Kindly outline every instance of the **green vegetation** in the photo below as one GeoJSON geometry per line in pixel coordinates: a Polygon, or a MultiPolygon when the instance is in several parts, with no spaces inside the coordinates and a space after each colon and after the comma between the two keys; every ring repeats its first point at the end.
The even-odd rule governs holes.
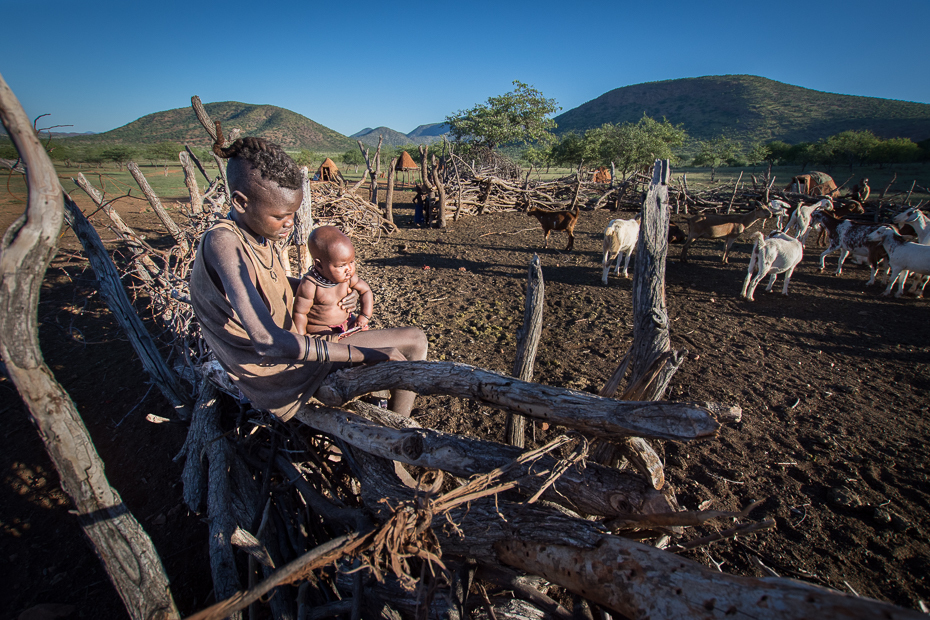
{"type": "MultiPolygon", "coordinates": [[[[685,143],[688,134],[679,126],[674,126],[666,120],[659,122],[644,115],[638,122],[615,125],[609,123],[587,131],[582,135],[571,133],[565,135],[549,152],[549,157],[553,163],[572,166],[584,163],[597,166],[607,166],[613,163],[624,174],[635,169],[650,165],[657,159],[675,159],[674,150],[685,143]]],[[[546,151],[528,153],[537,161],[546,159],[546,151]]]]}
{"type": "Polygon", "coordinates": [[[610,91],[591,101],[556,117],[557,133],[561,135],[571,131],[579,133],[610,123],[634,123],[645,114],[653,118],[665,118],[675,125],[680,124],[696,140],[710,140],[723,135],[743,144],[763,143],[780,140],[790,143],[811,142],[847,131],[869,131],[883,138],[904,137],[917,141],[930,137],[930,104],[827,93],[790,85],[756,76],[742,75],[727,75],[672,80],[627,86],[610,91]]]}
{"type": "Polygon", "coordinates": [[[460,111],[446,118],[453,140],[461,144],[492,149],[503,145],[522,144],[545,144],[553,140],[552,130],[556,127],[551,115],[559,109],[554,99],[546,99],[539,90],[518,81],[514,81],[515,90],[497,97],[492,97],[484,104],[478,104],[468,110],[460,111]]]}

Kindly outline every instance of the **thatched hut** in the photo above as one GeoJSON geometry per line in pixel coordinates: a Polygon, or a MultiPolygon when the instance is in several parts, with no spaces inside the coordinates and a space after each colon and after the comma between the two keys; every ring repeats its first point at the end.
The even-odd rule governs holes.
{"type": "Polygon", "coordinates": [[[804,194],[811,196],[822,196],[836,197],[838,194],[837,186],[831,176],[825,173],[816,171],[810,173],[793,177],[785,190],[804,194]]]}
{"type": "Polygon", "coordinates": [[[338,168],[330,158],[326,158],[319,168],[313,179],[315,181],[326,181],[340,183],[345,183],[345,180],[338,168]]]}
{"type": "Polygon", "coordinates": [[[410,184],[409,176],[411,171],[419,171],[419,166],[414,161],[410,154],[406,151],[401,151],[401,153],[397,160],[395,170],[403,174],[403,178],[402,185],[406,186],[410,184]]]}

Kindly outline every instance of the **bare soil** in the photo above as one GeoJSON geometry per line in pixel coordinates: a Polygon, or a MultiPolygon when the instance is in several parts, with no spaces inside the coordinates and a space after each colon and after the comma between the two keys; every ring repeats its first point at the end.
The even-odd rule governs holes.
{"type": "MultiPolygon", "coordinates": [[[[738,298],[751,245],[738,242],[728,265],[720,264],[723,243],[700,241],[686,266],[678,262],[679,246],[672,246],[667,272],[667,296],[673,346],[691,352],[672,383],[668,399],[733,403],[743,407],[743,421],[723,427],[717,439],[688,444],[656,442],[682,508],[739,509],[759,498],[751,519],[774,518],[778,528],[686,553],[690,558],[733,574],[763,575],[755,559],[781,575],[914,608],[930,598],[930,487],[927,450],[930,373],[930,301],[881,297],[881,287],[865,288],[868,268],[848,265],[841,276],[834,276],[835,255],[818,274],[813,240],[786,297],[757,290],[755,303],[738,298]]],[[[528,267],[534,252],[541,257],[545,282],[544,328],[536,362],[536,382],[597,392],[611,375],[632,340],[631,282],[611,274],[608,286],[600,284],[601,232],[611,218],[632,218],[633,213],[582,212],[572,253],[564,253],[565,236],[555,232],[549,249],[542,249],[542,234],[535,220],[514,212],[461,219],[442,229],[414,228],[411,203],[394,204],[399,231],[374,245],[359,245],[360,272],[376,292],[375,326],[418,325],[429,335],[430,359],[462,362],[509,374],[512,368],[528,267]]],[[[186,434],[182,423],[149,423],[146,414],[172,417],[101,300],[72,235],[64,233],[61,252],[49,272],[39,309],[41,344],[49,366],[74,399],[107,466],[111,482],[156,542],[182,613],[189,614],[212,602],[204,517],[188,513],[180,498],[180,465],[172,461],[186,434]]],[[[11,619],[38,603],[72,605],[68,618],[127,617],[115,592],[69,511],[70,503],[11,382],[0,379],[0,409],[6,421],[0,458],[0,616],[11,619]]],[[[446,431],[499,440],[503,437],[504,415],[466,400],[420,397],[414,414],[422,424],[446,431]]],[[[136,202],[118,207],[131,225],[160,237],[158,222],[136,202]]],[[[561,429],[537,427],[529,444],[537,444],[561,429]]],[[[687,531],[686,540],[730,525],[726,522],[687,531]]],[[[4,220],[23,206],[7,200],[0,216],[4,220]]]]}

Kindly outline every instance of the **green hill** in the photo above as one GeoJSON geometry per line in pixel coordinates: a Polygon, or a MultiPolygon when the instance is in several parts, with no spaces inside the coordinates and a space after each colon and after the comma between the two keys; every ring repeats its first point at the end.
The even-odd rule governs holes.
{"type": "Polygon", "coordinates": [[[380,137],[383,137],[383,144],[389,146],[395,147],[410,144],[412,141],[407,135],[387,127],[382,126],[360,134],[356,134],[356,138],[363,143],[373,147],[377,147],[380,137]]]}
{"type": "Polygon", "coordinates": [[[645,114],[659,121],[664,117],[674,124],[683,124],[691,138],[702,140],[714,138],[722,134],[744,142],[782,140],[791,144],[813,141],[848,130],[869,130],[881,138],[906,137],[918,142],[930,138],[930,104],[821,92],[750,75],[723,75],[652,82],[618,88],[556,117],[558,134],[573,131],[581,132],[608,123],[636,122],[645,114]]]}
{"type": "MultiPolygon", "coordinates": [[[[220,120],[225,134],[234,128],[240,128],[242,136],[258,136],[279,144],[287,150],[342,151],[357,147],[354,141],[297,113],[273,105],[258,105],[235,102],[206,103],[205,108],[213,120],[220,120]]],[[[94,136],[67,138],[68,142],[86,144],[152,144],[165,141],[173,141],[197,147],[210,147],[211,143],[208,135],[197,119],[192,107],[181,108],[150,114],[121,127],[94,136]]]]}

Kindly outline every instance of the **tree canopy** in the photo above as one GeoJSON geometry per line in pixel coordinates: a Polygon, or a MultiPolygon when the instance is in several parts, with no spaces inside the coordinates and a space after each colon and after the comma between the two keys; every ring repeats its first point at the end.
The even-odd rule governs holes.
{"type": "Polygon", "coordinates": [[[552,160],[560,165],[576,166],[583,162],[592,165],[609,165],[613,163],[625,174],[631,170],[650,165],[657,159],[672,159],[674,149],[683,145],[687,137],[686,131],[680,126],[673,125],[665,119],[660,122],[645,115],[636,123],[625,123],[618,125],[609,123],[587,131],[582,135],[571,133],[565,135],[552,149],[552,160]]]}
{"type": "Polygon", "coordinates": [[[560,109],[554,99],[545,98],[542,93],[531,86],[514,80],[514,90],[503,95],[489,98],[486,103],[477,105],[468,110],[461,110],[445,119],[449,126],[451,135],[456,142],[491,148],[512,144],[546,143],[555,139],[551,131],[557,126],[551,115],[560,109]]]}

